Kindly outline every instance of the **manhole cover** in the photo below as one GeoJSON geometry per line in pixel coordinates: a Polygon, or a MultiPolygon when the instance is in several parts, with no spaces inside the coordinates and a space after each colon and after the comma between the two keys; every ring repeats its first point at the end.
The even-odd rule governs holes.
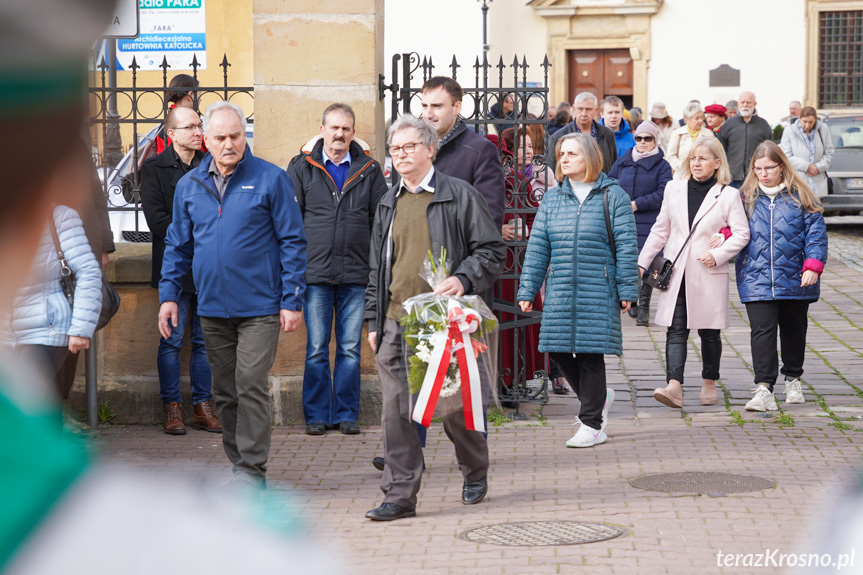
{"type": "Polygon", "coordinates": [[[528,522],[505,523],[480,527],[468,530],[460,534],[460,538],[476,543],[506,546],[548,546],[567,545],[591,543],[611,539],[622,535],[624,530],[604,524],[569,521],[537,521],[528,522]]]}
{"type": "Polygon", "coordinates": [[[730,474],[717,472],[679,472],[675,473],[644,475],[630,480],[630,484],[634,487],[647,490],[666,492],[675,492],[705,494],[710,495],[747,492],[773,488],[776,484],[772,480],[751,476],[730,474]]]}

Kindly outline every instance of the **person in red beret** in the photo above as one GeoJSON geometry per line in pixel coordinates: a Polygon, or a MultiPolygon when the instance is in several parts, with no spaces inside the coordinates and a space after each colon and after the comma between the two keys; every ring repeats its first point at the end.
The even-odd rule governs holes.
{"type": "Polygon", "coordinates": [[[712,104],[705,107],[705,120],[709,128],[713,131],[715,136],[718,137],[722,124],[725,123],[727,111],[725,106],[718,104],[712,104]]]}

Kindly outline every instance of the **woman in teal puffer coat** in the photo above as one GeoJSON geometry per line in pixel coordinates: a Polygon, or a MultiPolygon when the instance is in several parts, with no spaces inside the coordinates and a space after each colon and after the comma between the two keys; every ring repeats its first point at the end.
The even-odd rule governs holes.
{"type": "Polygon", "coordinates": [[[558,180],[564,180],[562,185],[547,192],[538,210],[527,247],[517,299],[523,312],[531,311],[533,299],[547,278],[539,348],[556,362],[581,401],[580,429],[566,444],[570,447],[589,447],[606,441],[605,429],[608,411],[615,393],[607,387],[603,354],[622,355],[621,315],[637,298],[637,251],[636,227],[629,196],[615,181],[602,173],[602,155],[596,143],[588,134],[574,133],[561,138],[556,147],[558,180]],[[606,218],[606,199],[608,208],[608,222],[606,218]],[[613,237],[609,238],[608,223],[613,237]]]}

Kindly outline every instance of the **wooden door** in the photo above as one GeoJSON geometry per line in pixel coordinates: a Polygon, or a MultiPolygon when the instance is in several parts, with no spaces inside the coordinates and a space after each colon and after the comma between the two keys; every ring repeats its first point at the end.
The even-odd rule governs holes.
{"type": "Polygon", "coordinates": [[[629,50],[576,50],[568,52],[568,70],[569,74],[568,95],[568,100],[571,104],[577,94],[586,91],[593,93],[600,100],[609,95],[619,96],[627,108],[631,107],[633,103],[633,65],[629,50]]]}

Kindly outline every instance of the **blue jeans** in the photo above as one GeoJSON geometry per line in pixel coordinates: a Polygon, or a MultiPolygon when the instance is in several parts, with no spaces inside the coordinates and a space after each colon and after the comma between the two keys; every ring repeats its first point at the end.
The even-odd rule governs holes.
{"type": "Polygon", "coordinates": [[[360,358],[365,286],[354,284],[331,285],[327,284],[309,284],[306,289],[304,316],[308,334],[303,385],[303,406],[306,423],[334,425],[344,422],[357,422],[360,396],[360,358]],[[335,314],[336,356],[332,379],[330,372],[329,348],[335,314]]]}
{"type": "Polygon", "coordinates": [[[180,374],[180,349],[182,348],[187,324],[191,329],[191,338],[192,348],[190,366],[190,375],[193,405],[211,400],[211,373],[203,338],[200,319],[197,313],[197,294],[182,292],[178,300],[178,327],[172,327],[171,336],[167,339],[161,338],[158,350],[157,363],[160,382],[160,395],[163,403],[183,402],[179,386],[180,374]]]}

